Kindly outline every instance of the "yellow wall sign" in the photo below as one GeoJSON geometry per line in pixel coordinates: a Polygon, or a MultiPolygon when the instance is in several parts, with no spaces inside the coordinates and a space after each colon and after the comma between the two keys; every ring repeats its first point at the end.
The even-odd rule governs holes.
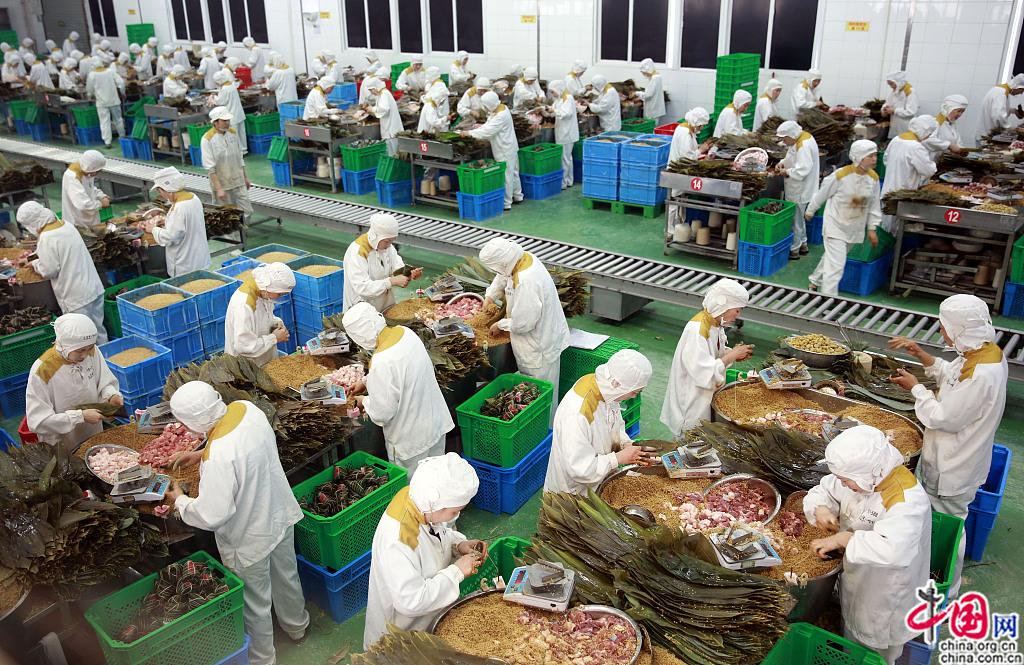
{"type": "Polygon", "coordinates": [[[332,14],[328,11],[321,11],[318,16],[322,19],[330,19],[332,14]]]}
{"type": "Polygon", "coordinates": [[[134,9],[128,9],[128,14],[130,15],[134,15],[136,14],[136,10],[134,9]]]}
{"type": "Polygon", "coordinates": [[[520,20],[521,24],[536,24],[537,20],[537,15],[521,15],[520,20]]]}
{"type": "Polygon", "coordinates": [[[848,32],[868,32],[870,28],[870,22],[851,21],[847,21],[845,25],[845,30],[848,32]]]}

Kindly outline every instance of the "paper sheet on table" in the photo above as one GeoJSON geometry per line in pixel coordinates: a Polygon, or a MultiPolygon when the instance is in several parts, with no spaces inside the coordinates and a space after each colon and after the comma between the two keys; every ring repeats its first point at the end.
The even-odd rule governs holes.
{"type": "Polygon", "coordinates": [[[570,330],[570,337],[569,342],[570,346],[587,350],[594,350],[610,338],[606,335],[596,334],[574,328],[570,330]]]}

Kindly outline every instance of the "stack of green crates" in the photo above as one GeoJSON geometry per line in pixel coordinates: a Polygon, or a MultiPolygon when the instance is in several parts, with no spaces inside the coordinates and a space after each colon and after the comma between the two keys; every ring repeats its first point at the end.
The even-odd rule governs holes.
{"type": "Polygon", "coordinates": [[[346,145],[341,146],[341,154],[344,169],[351,171],[364,171],[378,168],[381,157],[385,156],[387,151],[387,144],[384,140],[357,147],[346,145]]]}
{"type": "Polygon", "coordinates": [[[212,124],[196,124],[188,126],[187,130],[191,146],[196,148],[200,147],[202,139],[207,131],[212,128],[212,124]]]}
{"type": "Polygon", "coordinates": [[[149,105],[156,104],[156,99],[148,95],[142,97],[128,105],[126,109],[126,114],[131,117],[138,119],[141,118],[145,118],[145,105],[149,105]]]}
{"type": "Polygon", "coordinates": [[[383,182],[390,183],[404,181],[409,181],[411,177],[411,162],[392,157],[385,154],[379,158],[375,179],[383,182]]]}
{"type": "Polygon", "coordinates": [[[271,162],[288,163],[288,139],[282,136],[278,136],[273,138],[267,158],[271,162]]]}
{"type": "MultiPolygon", "coordinates": [[[[618,351],[627,349],[634,350],[639,350],[639,345],[625,340],[610,337],[595,349],[589,350],[570,346],[563,351],[560,360],[558,401],[562,398],[574,385],[580,377],[594,372],[598,366],[605,363],[618,351]]],[[[640,419],[642,394],[622,403],[622,413],[627,429],[637,423],[640,419]]]]}
{"type": "Polygon", "coordinates": [[[96,127],[100,124],[97,110],[95,106],[79,106],[71,108],[74,119],[78,128],[89,128],[96,127]]]}
{"type": "Polygon", "coordinates": [[[535,176],[546,175],[561,170],[562,146],[554,143],[542,143],[534,145],[527,146],[520,149],[518,153],[520,173],[535,176]]]}
{"type": "Polygon", "coordinates": [[[412,63],[409,61],[396,63],[391,66],[391,79],[394,85],[397,81],[399,76],[406,68],[410,67],[412,63]]]}
{"type": "MultiPolygon", "coordinates": [[[[753,100],[757,99],[760,63],[760,54],[736,53],[717,57],[714,114],[715,119],[725,107],[731,103],[734,93],[741,89],[750,93],[753,100]]],[[[748,130],[752,129],[755,104],[753,101],[743,117],[743,126],[748,130]]]]}
{"type": "Polygon", "coordinates": [[[155,26],[151,23],[137,23],[135,24],[128,24],[125,26],[128,44],[137,44],[140,46],[144,46],[149,38],[155,36],[155,26]]]}

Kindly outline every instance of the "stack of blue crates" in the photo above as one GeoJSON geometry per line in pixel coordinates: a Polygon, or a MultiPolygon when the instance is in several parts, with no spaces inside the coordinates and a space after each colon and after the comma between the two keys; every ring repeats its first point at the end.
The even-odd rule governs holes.
{"type": "Polygon", "coordinates": [[[667,166],[672,138],[654,134],[645,134],[635,139],[622,143],[620,151],[620,169],[619,200],[629,204],[649,206],[663,204],[667,195],[667,190],[657,184],[662,170],[667,166]]]}
{"type": "Polygon", "coordinates": [[[295,273],[296,285],[292,292],[292,298],[298,335],[297,344],[303,344],[319,334],[323,329],[323,317],[341,313],[343,304],[343,262],[320,255],[310,254],[287,263],[295,273]],[[340,268],[331,273],[318,277],[303,274],[299,271],[304,267],[312,265],[328,265],[340,268]]]}
{"type": "Polygon", "coordinates": [[[28,380],[29,372],[25,372],[0,378],[0,410],[5,418],[14,418],[25,413],[25,393],[28,380]]]}
{"type": "Polygon", "coordinates": [[[355,105],[358,99],[357,86],[353,81],[348,83],[337,83],[327,97],[327,101],[338,108],[347,108],[355,105]]]}
{"type": "Polygon", "coordinates": [[[101,127],[97,126],[95,127],[77,127],[75,130],[76,143],[80,145],[96,145],[102,143],[101,127]]]}
{"type": "Polygon", "coordinates": [[[975,561],[981,560],[989,537],[1001,508],[1012,460],[1012,451],[1004,445],[994,444],[991,466],[986,481],[978,491],[970,506],[965,526],[967,542],[966,549],[966,556],[975,561]]]}
{"type": "Polygon", "coordinates": [[[281,133],[283,136],[286,122],[296,120],[301,120],[305,109],[305,99],[292,102],[286,102],[279,105],[278,110],[280,118],[281,133]]]}
{"type": "Polygon", "coordinates": [[[345,169],[341,170],[343,188],[346,193],[361,195],[374,193],[375,189],[375,179],[377,168],[375,165],[373,168],[357,171],[345,169]]]}
{"type": "Polygon", "coordinates": [[[176,368],[202,359],[204,355],[197,306],[193,295],[163,282],[142,287],[117,296],[117,304],[124,336],[134,335],[170,349],[173,363],[176,368]],[[183,296],[182,300],[156,310],[149,310],[134,304],[139,300],[155,294],[175,294],[183,296]]]}
{"type": "MultiPolygon", "coordinates": [[[[278,344],[278,349],[286,354],[292,354],[296,348],[296,338],[297,334],[293,304],[291,294],[285,294],[275,300],[274,314],[283,321],[290,334],[290,340],[278,344]]],[[[215,272],[219,274],[239,280],[241,275],[262,264],[252,259],[244,258],[224,266],[215,272]]]]}
{"type": "Polygon", "coordinates": [[[228,303],[240,284],[235,278],[204,270],[198,270],[166,280],[164,284],[178,288],[190,282],[203,279],[220,281],[224,285],[193,295],[197,310],[204,357],[208,358],[223,351],[225,334],[224,325],[228,303]]]}
{"type": "Polygon", "coordinates": [[[154,159],[153,152],[153,146],[148,140],[142,139],[126,138],[122,137],[119,141],[123,157],[130,159],[135,159],[151,161],[154,159]]]}
{"type": "Polygon", "coordinates": [[[106,343],[99,348],[110,370],[118,380],[119,388],[125,402],[125,410],[130,418],[137,409],[144,409],[161,401],[164,384],[174,365],[171,350],[143,337],[129,335],[106,343]],[[123,351],[139,347],[149,348],[154,351],[155,355],[129,366],[122,366],[110,361],[111,357],[123,351]]]}
{"type": "Polygon", "coordinates": [[[619,201],[619,183],[621,148],[627,142],[640,136],[638,133],[621,132],[606,132],[584,140],[583,147],[583,172],[584,178],[583,197],[607,201],[619,201]]]}

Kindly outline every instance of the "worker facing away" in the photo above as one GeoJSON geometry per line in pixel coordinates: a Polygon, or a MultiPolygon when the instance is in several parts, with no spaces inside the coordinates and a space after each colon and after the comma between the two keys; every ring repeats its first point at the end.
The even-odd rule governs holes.
{"type": "Polygon", "coordinates": [[[406,488],[401,489],[391,501],[379,522],[372,541],[370,575],[363,644],[366,649],[387,633],[389,624],[401,630],[425,631],[439,615],[459,598],[461,583],[476,572],[487,557],[487,543],[469,539],[454,528],[454,522],[478,491],[479,481],[473,466],[454,453],[424,459],[406,488]]]}
{"type": "Polygon", "coordinates": [[[344,256],[344,286],[343,301],[346,311],[361,302],[367,302],[377,311],[382,313],[396,302],[392,289],[406,287],[411,280],[420,279],[423,268],[416,268],[407,275],[399,273],[405,264],[394,245],[399,233],[399,225],[397,219],[389,213],[376,213],[371,216],[368,230],[349,245],[344,256]]]}
{"type": "Polygon", "coordinates": [[[990,89],[983,98],[976,137],[979,142],[990,133],[1004,130],[1017,124],[1024,116],[1024,111],[1019,107],[1011,110],[1010,98],[1024,94],[1024,74],[1016,74],[1006,83],[997,85],[990,89]]]}
{"type": "Polygon", "coordinates": [[[251,36],[246,36],[243,40],[243,45],[249,52],[246,59],[246,63],[251,71],[251,75],[253,83],[262,82],[265,78],[266,53],[259,47],[251,36]]]}
{"type": "Polygon", "coordinates": [[[369,113],[379,120],[381,138],[386,144],[389,157],[396,157],[398,153],[397,144],[397,136],[404,128],[398,107],[393,95],[382,79],[374,76],[364,79],[362,93],[364,89],[369,93],[366,104],[369,113]]]}
{"type": "Polygon", "coordinates": [[[184,384],[171,395],[170,407],[174,417],[193,433],[206,440],[205,450],[180,455],[179,465],[200,465],[199,489],[196,498],[188,497],[175,482],[165,496],[174,506],[182,521],[192,527],[214,532],[221,561],[245,583],[244,618],[246,632],[250,637],[249,662],[255,665],[272,665],[276,659],[272,610],[284,632],[294,641],[302,640],[310,621],[299,582],[294,544],[294,525],[304,518],[279,459],[276,436],[265,414],[251,402],[239,400],[226,405],[219,394],[206,382],[193,381],[184,384]]]}
{"type": "Polygon", "coordinates": [[[92,70],[89,74],[86,81],[86,93],[94,99],[100,123],[101,136],[105,146],[110,149],[112,141],[112,129],[117,131],[118,137],[125,137],[124,121],[122,115],[121,103],[125,92],[125,81],[108,62],[92,70]]]}
{"type": "Polygon", "coordinates": [[[53,324],[56,336],[54,346],[43,353],[34,363],[29,372],[25,395],[27,427],[43,442],[58,445],[65,451],[71,452],[82,443],[103,430],[103,415],[96,409],[79,409],[79,405],[105,402],[122,407],[124,403],[117,380],[111,372],[102,354],[96,346],[98,339],[98,329],[89,317],[76,313],[69,313],[57,318],[53,324]]]}
{"type": "Polygon", "coordinates": [[[247,177],[243,156],[242,138],[231,125],[233,118],[232,112],[224,106],[218,106],[210,111],[209,116],[213,125],[203,136],[201,142],[202,164],[208,172],[216,203],[222,205],[235,205],[247,214],[251,214],[253,210],[248,191],[252,184],[247,177]]]}
{"type": "Polygon", "coordinates": [[[246,116],[241,101],[236,83],[227,72],[222,71],[215,72],[214,78],[218,87],[214,100],[214,106],[225,108],[230,116],[229,120],[231,129],[238,135],[240,148],[243,155],[247,153],[247,139],[245,125],[246,116]]]}
{"type": "MultiPolygon", "coordinates": [[[[911,120],[908,131],[902,133],[890,141],[885,154],[886,176],[880,193],[883,197],[890,192],[905,189],[917,190],[936,173],[937,168],[926,145],[922,142],[928,139],[938,127],[936,119],[932,116],[922,115],[911,120]]],[[[889,233],[893,232],[893,217],[887,214],[883,219],[883,226],[889,233]]]]}
{"type": "Polygon", "coordinates": [[[556,143],[562,147],[562,178],[561,189],[565,190],[574,184],[574,168],[573,153],[574,145],[580,139],[577,107],[575,99],[566,89],[564,81],[559,80],[549,82],[549,91],[553,97],[551,108],[555,117],[554,138],[556,143]]]}
{"type": "Polygon", "coordinates": [[[277,300],[291,292],[295,285],[295,278],[291,268],[282,263],[272,263],[254,268],[251,277],[243,282],[234,293],[228,303],[225,319],[224,354],[234,356],[246,357],[262,367],[278,356],[278,344],[286,342],[290,339],[290,334],[282,319],[275,315],[274,309],[277,300]]]}
{"type": "Polygon", "coordinates": [[[552,446],[544,486],[545,492],[566,492],[581,495],[596,489],[603,479],[619,466],[636,462],[642,454],[640,446],[634,446],[626,431],[621,411],[621,403],[638,395],[651,379],[652,367],[647,358],[635,350],[622,350],[617,352],[604,364],[597,367],[594,373],[582,376],[562,399],[555,414],[552,446]]]}
{"type": "Polygon", "coordinates": [[[144,221],[144,229],[153,235],[157,244],[166,248],[166,263],[168,275],[173,277],[208,268],[211,261],[202,201],[192,193],[184,190],[184,176],[174,167],[168,167],[153,174],[154,184],[151,191],[171,205],[161,226],[155,218],[144,221]]]}
{"type": "Polygon", "coordinates": [[[518,152],[519,148],[511,113],[506,106],[502,104],[494,91],[489,91],[482,96],[481,101],[482,107],[488,114],[487,122],[473,130],[460,132],[464,136],[469,136],[476,139],[489,141],[493,159],[506,162],[505,177],[504,210],[510,210],[513,203],[518,203],[524,200],[519,174],[518,152]]]}
{"type": "Polygon", "coordinates": [[[656,70],[653,60],[646,57],[641,63],[640,68],[642,79],[646,84],[642,89],[636,91],[635,96],[643,101],[644,108],[643,113],[643,118],[655,119],[656,125],[665,113],[665,102],[663,78],[656,70]]]}
{"type": "Polygon", "coordinates": [[[813,136],[794,121],[785,121],[776,129],[776,134],[787,148],[786,155],[775,171],[784,177],[784,190],[786,200],[796,203],[792,225],[792,238],[789,257],[791,261],[809,253],[807,242],[806,224],[804,215],[818,187],[820,155],[817,143],[813,136]]]}
{"type": "Polygon", "coordinates": [[[62,178],[61,208],[63,221],[79,227],[98,226],[100,209],[110,207],[110,199],[95,183],[95,177],[106,165],[106,158],[97,150],[87,150],[80,156],[78,161],[69,164],[62,178]]]}
{"type": "Polygon", "coordinates": [[[825,451],[825,459],[829,472],[803,499],[803,510],[808,522],[835,534],[810,542],[811,550],[823,559],[831,552],[843,552],[843,571],[840,577],[841,604],[844,633],[847,638],[877,651],[889,665],[893,665],[903,652],[903,645],[915,635],[906,625],[905,617],[918,600],[916,592],[929,580],[931,545],[931,507],[923,487],[903,464],[903,455],[890,443],[883,432],[873,427],[861,425],[845,431],[829,443],[825,451]]]}
{"type": "Polygon", "coordinates": [[[284,59],[280,54],[272,53],[269,58],[269,66],[270,74],[265,84],[266,88],[273,92],[278,106],[285,103],[297,100],[297,84],[295,71],[284,59]]]}
{"type": "Polygon", "coordinates": [[[604,132],[621,130],[621,103],[618,92],[603,75],[595,75],[592,79],[592,85],[597,94],[596,99],[589,104],[589,110],[598,116],[601,128],[604,132]]]}
{"type": "Polygon", "coordinates": [[[907,81],[905,72],[897,71],[887,75],[886,82],[890,89],[881,111],[882,116],[889,119],[890,126],[888,135],[890,139],[908,130],[910,121],[918,114],[919,104],[918,98],[911,85],[907,81]]]}

